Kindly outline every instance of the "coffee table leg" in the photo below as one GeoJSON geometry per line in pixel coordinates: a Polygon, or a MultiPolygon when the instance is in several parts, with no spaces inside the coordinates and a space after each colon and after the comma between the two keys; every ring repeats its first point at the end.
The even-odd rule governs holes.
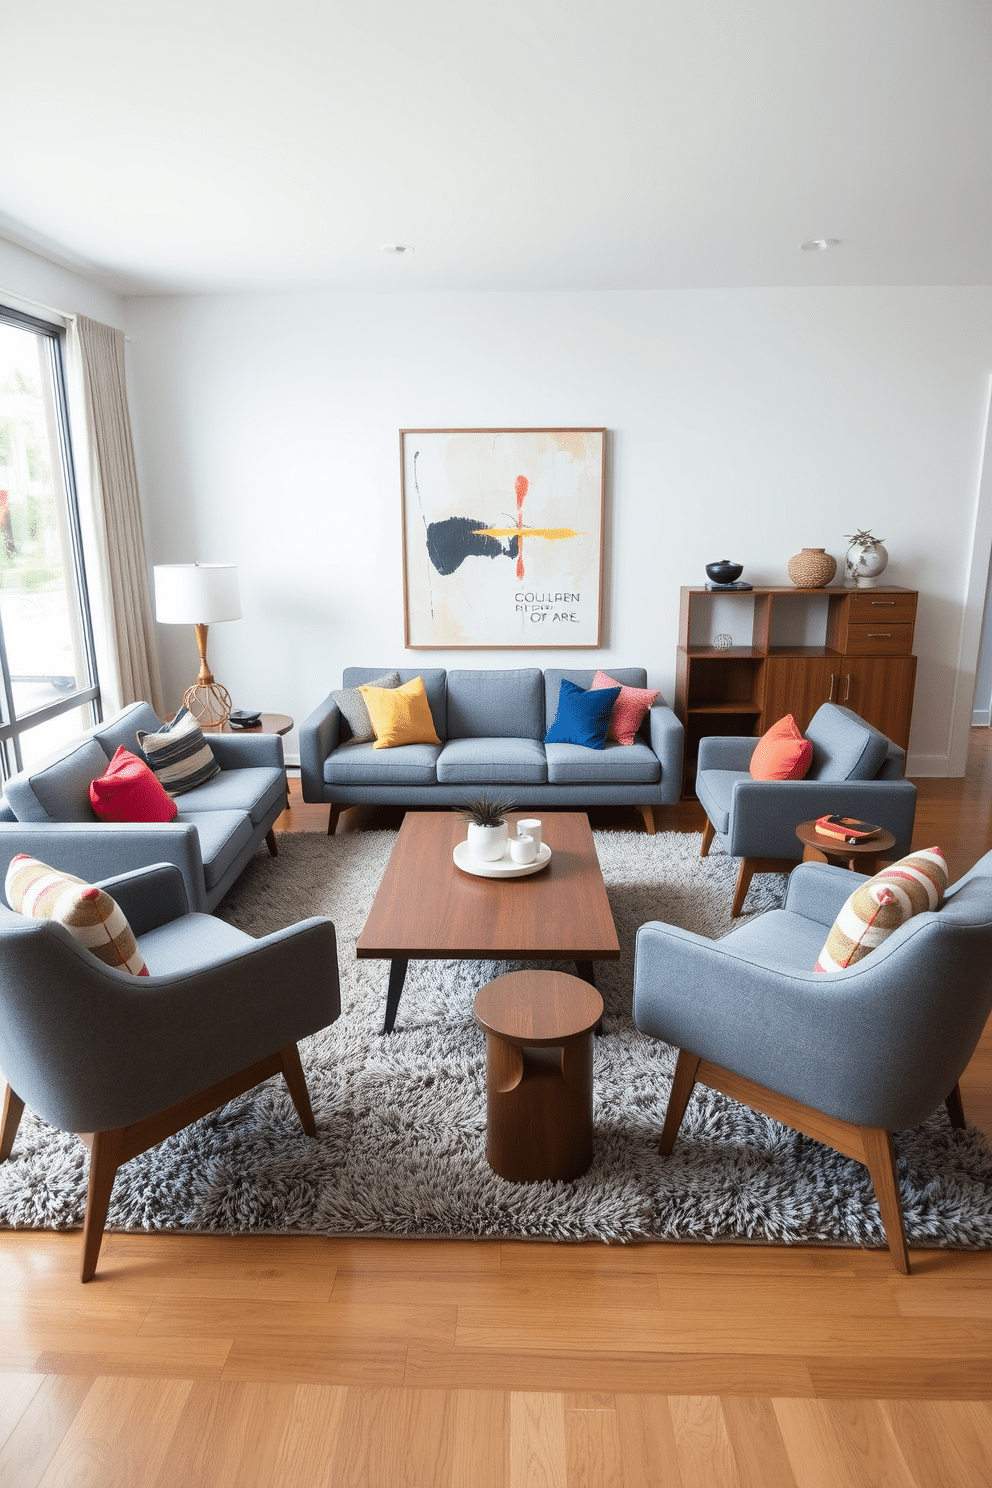
{"type": "Polygon", "coordinates": [[[401,958],[392,958],[390,968],[383,1034],[392,1033],[409,960],[401,958]]]}
{"type": "MultiPolygon", "coordinates": [[[[595,987],[594,963],[590,960],[581,961],[576,959],[575,966],[577,975],[583,980],[595,987]]],[[[601,1017],[592,1031],[598,1036],[603,1033],[603,1022],[601,1017]]]]}

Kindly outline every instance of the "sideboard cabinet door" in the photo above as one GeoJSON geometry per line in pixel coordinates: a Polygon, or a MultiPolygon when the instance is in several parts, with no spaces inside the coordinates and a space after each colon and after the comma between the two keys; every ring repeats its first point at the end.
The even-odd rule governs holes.
{"type": "Polygon", "coordinates": [[[792,714],[800,730],[805,730],[816,711],[825,701],[841,702],[838,694],[842,687],[843,668],[847,665],[847,658],[774,657],[764,661],[764,689],[760,732],[764,732],[785,715],[792,714]]]}

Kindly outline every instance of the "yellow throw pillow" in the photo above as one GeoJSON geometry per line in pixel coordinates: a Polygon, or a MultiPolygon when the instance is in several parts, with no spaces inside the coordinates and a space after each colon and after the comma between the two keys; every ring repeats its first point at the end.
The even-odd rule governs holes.
{"type": "Polygon", "coordinates": [[[383,689],[366,684],[358,687],[366,703],[376,737],[372,747],[376,749],[412,744],[440,744],[435,728],[422,677],[418,676],[395,689],[383,689]]]}

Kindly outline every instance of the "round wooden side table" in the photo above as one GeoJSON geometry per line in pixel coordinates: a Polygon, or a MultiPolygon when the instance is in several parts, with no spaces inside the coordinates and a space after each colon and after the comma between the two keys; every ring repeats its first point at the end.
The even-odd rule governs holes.
{"type": "Polygon", "coordinates": [[[603,1013],[602,999],[594,987],[576,976],[547,970],[528,970],[505,974],[481,988],[474,1001],[475,1018],[487,1035],[487,1162],[498,1175],[515,1182],[571,1181],[585,1173],[593,1159],[593,1032],[603,1013]]]}
{"type": "Polygon", "coordinates": [[[884,858],[895,843],[894,835],[883,829],[876,835],[859,844],[846,843],[836,838],[817,832],[815,821],[811,820],[798,825],[796,835],[804,845],[803,861],[831,862],[847,867],[852,871],[872,876],[879,871],[879,859],[884,858]]]}
{"type": "Polygon", "coordinates": [[[249,728],[239,728],[226,721],[222,724],[201,724],[201,729],[206,732],[239,734],[266,733],[284,735],[292,729],[294,722],[292,717],[279,713],[270,713],[262,712],[259,723],[249,728]]]}

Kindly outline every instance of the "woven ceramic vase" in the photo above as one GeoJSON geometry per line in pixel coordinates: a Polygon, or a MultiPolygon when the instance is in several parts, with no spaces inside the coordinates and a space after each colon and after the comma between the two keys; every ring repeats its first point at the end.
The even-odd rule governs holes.
{"type": "Polygon", "coordinates": [[[788,560],[787,569],[790,579],[797,588],[820,588],[826,586],[835,576],[837,568],[836,559],[830,555],[822,548],[804,547],[801,552],[788,560]]]}

